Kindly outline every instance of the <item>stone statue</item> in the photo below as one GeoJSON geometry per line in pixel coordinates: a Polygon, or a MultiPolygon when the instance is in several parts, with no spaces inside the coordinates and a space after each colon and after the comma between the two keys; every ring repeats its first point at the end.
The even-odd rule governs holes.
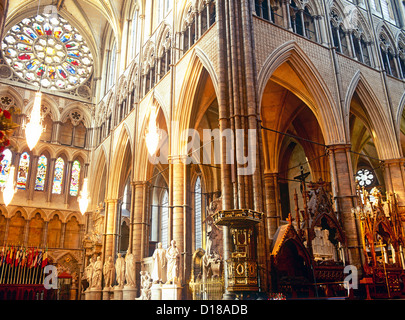
{"type": "Polygon", "coordinates": [[[223,254],[223,235],[222,228],[214,223],[213,219],[213,215],[217,212],[222,209],[222,198],[220,197],[211,202],[209,206],[207,206],[207,217],[204,222],[206,222],[207,229],[206,238],[206,253],[209,257],[215,252],[222,256],[223,254]]]}
{"type": "Polygon", "coordinates": [[[206,251],[202,259],[203,274],[202,276],[204,280],[204,281],[208,279],[220,278],[222,273],[222,266],[223,268],[222,260],[218,253],[214,252],[212,252],[209,256],[206,251]]]}
{"type": "Polygon", "coordinates": [[[142,271],[140,272],[141,276],[141,295],[140,300],[151,300],[151,295],[152,279],[148,272],[146,271],[142,271]]]}
{"type": "Polygon", "coordinates": [[[167,279],[166,283],[169,284],[174,284],[178,283],[179,271],[180,254],[176,246],[176,242],[177,241],[173,240],[171,242],[171,246],[166,250],[167,268],[167,279]]]}
{"type": "Polygon", "coordinates": [[[93,288],[92,287],[92,283],[94,267],[94,257],[92,257],[91,259],[90,257],[89,263],[85,270],[86,272],[86,277],[89,285],[88,286],[89,289],[93,288]]]}
{"type": "Polygon", "coordinates": [[[125,261],[123,257],[122,257],[120,253],[118,253],[116,262],[115,266],[116,274],[116,278],[118,285],[119,288],[123,288],[125,279],[125,261]]]}
{"type": "Polygon", "coordinates": [[[127,284],[130,287],[135,287],[136,282],[135,277],[135,256],[131,253],[130,253],[128,249],[125,259],[126,266],[125,271],[125,276],[127,284]]]}
{"type": "Polygon", "coordinates": [[[114,264],[112,260],[112,259],[111,255],[105,263],[103,269],[104,278],[105,284],[105,288],[110,288],[112,283],[114,268],[114,264]]]}
{"type": "Polygon", "coordinates": [[[167,263],[166,256],[166,251],[163,247],[162,249],[162,244],[160,241],[152,256],[154,262],[153,266],[152,277],[154,283],[164,282],[163,278],[164,278],[165,274],[164,273],[164,269],[166,266],[166,261],[167,263]]]}
{"type": "Polygon", "coordinates": [[[102,268],[103,268],[100,256],[98,256],[96,262],[94,263],[92,280],[92,284],[91,288],[101,289],[102,275],[102,268]]]}

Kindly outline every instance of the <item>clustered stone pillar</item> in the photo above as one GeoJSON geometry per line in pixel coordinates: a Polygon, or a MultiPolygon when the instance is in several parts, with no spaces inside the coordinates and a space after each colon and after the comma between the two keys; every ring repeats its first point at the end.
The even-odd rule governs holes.
{"type": "MultiPolygon", "coordinates": [[[[230,128],[234,134],[231,143],[222,136],[221,143],[221,150],[222,210],[250,209],[263,213],[263,189],[261,161],[261,129],[258,109],[258,101],[256,89],[256,70],[252,26],[252,13],[249,1],[218,0],[216,3],[217,13],[219,71],[218,76],[218,85],[219,125],[221,133],[230,128]],[[229,153],[233,153],[234,162],[229,164],[229,153]],[[253,131],[254,135],[250,135],[253,131]]],[[[227,288],[227,261],[230,257],[230,243],[229,226],[223,226],[224,240],[225,288],[227,288]]],[[[266,230],[266,224],[262,222],[254,227],[260,240],[260,245],[264,245],[266,230]]],[[[258,264],[263,266],[266,260],[264,248],[257,248],[258,258],[258,264]]],[[[262,272],[262,285],[266,285],[267,274],[262,272]]],[[[230,298],[229,292],[226,291],[224,298],[230,298]]]]}
{"type": "Polygon", "coordinates": [[[191,229],[191,219],[190,194],[189,186],[190,176],[190,169],[186,162],[187,158],[184,156],[171,156],[170,160],[172,168],[172,214],[171,227],[172,225],[171,240],[176,240],[176,245],[181,255],[179,270],[179,277],[183,286],[188,281],[191,271],[191,262],[192,250],[191,235],[185,231],[191,229]]]}
{"type": "Polygon", "coordinates": [[[267,235],[270,240],[272,240],[279,226],[280,218],[277,208],[278,198],[277,194],[278,182],[278,173],[264,173],[264,179],[266,198],[265,196],[266,202],[266,207],[267,215],[266,219],[267,223],[267,235]]]}
{"type": "Polygon", "coordinates": [[[355,186],[350,154],[351,145],[345,144],[328,146],[328,152],[329,156],[332,180],[332,190],[334,197],[337,211],[341,215],[341,219],[346,239],[348,257],[345,260],[349,263],[356,266],[360,272],[362,263],[361,258],[361,251],[359,239],[359,231],[357,227],[356,218],[352,212],[352,208],[356,207],[356,186],[355,186]]]}
{"type": "Polygon", "coordinates": [[[103,262],[109,257],[114,257],[117,250],[117,238],[120,236],[117,232],[119,225],[117,225],[117,199],[109,199],[105,201],[106,205],[105,212],[105,222],[104,245],[104,255],[103,262]]]}
{"type": "Polygon", "coordinates": [[[131,244],[128,251],[134,254],[135,262],[135,271],[138,290],[139,288],[139,277],[141,269],[142,259],[148,256],[148,223],[147,219],[149,210],[148,209],[147,200],[148,196],[149,184],[147,181],[137,181],[132,183],[133,192],[132,195],[132,207],[131,226],[130,230],[131,234],[130,240],[131,244]]]}
{"type": "Polygon", "coordinates": [[[395,193],[401,215],[405,213],[405,187],[404,185],[405,173],[404,169],[405,159],[403,158],[398,159],[384,160],[383,166],[384,170],[384,174],[386,185],[386,191],[389,193],[395,193]]]}

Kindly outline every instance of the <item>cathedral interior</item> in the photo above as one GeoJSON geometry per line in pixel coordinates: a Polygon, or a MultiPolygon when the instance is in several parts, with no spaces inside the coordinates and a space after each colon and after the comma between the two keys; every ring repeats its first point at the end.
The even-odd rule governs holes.
{"type": "Polygon", "coordinates": [[[405,297],[405,1],[387,0],[19,0],[0,0],[0,149],[1,155],[0,189],[0,300],[210,300],[233,299],[399,299],[405,297]]]}

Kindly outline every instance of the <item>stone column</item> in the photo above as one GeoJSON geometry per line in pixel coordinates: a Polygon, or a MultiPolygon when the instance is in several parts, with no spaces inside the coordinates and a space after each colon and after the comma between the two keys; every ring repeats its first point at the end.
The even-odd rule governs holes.
{"type": "Polygon", "coordinates": [[[45,221],[44,226],[43,235],[42,242],[42,246],[45,247],[47,243],[48,229],[49,221],[45,221]]]}
{"type": "Polygon", "coordinates": [[[47,202],[51,202],[52,193],[53,183],[53,179],[55,171],[55,165],[56,159],[54,158],[52,158],[49,166],[49,170],[47,173],[47,202]]]}
{"type": "Polygon", "coordinates": [[[62,124],[60,121],[56,121],[54,122],[53,123],[52,134],[51,139],[51,143],[58,144],[59,144],[59,134],[60,128],[62,124]]]}
{"type": "Polygon", "coordinates": [[[10,218],[8,217],[6,217],[6,223],[5,230],[4,241],[7,242],[8,238],[9,230],[10,222],[10,218]]]}
{"type": "Polygon", "coordinates": [[[29,181],[27,186],[28,188],[27,200],[32,200],[34,195],[35,186],[37,173],[38,161],[38,156],[35,155],[31,157],[31,161],[30,162],[28,175],[29,177],[29,181]]]}
{"type": "Polygon", "coordinates": [[[178,248],[180,252],[184,252],[184,219],[185,219],[183,206],[184,202],[184,165],[180,156],[175,158],[172,158],[173,176],[173,208],[172,229],[173,227],[172,237],[173,238],[169,240],[175,240],[178,248]]]}
{"type": "Polygon", "coordinates": [[[63,183],[64,201],[65,204],[69,203],[68,202],[70,192],[69,191],[70,186],[71,176],[73,161],[68,161],[66,168],[66,171],[63,183]]]}
{"type": "Polygon", "coordinates": [[[133,209],[131,213],[133,215],[132,222],[132,237],[130,241],[132,244],[132,252],[135,256],[135,261],[140,262],[143,257],[142,242],[142,220],[143,208],[144,188],[143,186],[145,182],[143,181],[139,181],[137,182],[133,182],[133,209]]]}
{"type": "Polygon", "coordinates": [[[59,247],[62,248],[64,248],[65,238],[66,228],[66,224],[67,224],[65,221],[63,224],[62,222],[61,232],[60,243],[59,247]]]}
{"type": "Polygon", "coordinates": [[[24,241],[23,245],[26,247],[28,245],[29,229],[30,229],[29,226],[30,220],[27,219],[24,227],[24,241]]]}
{"type": "Polygon", "coordinates": [[[277,189],[278,187],[278,173],[265,173],[264,176],[265,191],[266,211],[267,230],[268,238],[272,241],[275,233],[279,226],[280,221],[280,217],[277,209],[278,195],[277,189]]]}
{"type": "Polygon", "coordinates": [[[404,166],[405,162],[405,158],[396,159],[384,160],[383,169],[384,167],[384,180],[385,178],[386,191],[390,193],[395,193],[400,213],[403,217],[405,214],[405,187],[404,183],[405,175],[404,166]]]}
{"type": "Polygon", "coordinates": [[[328,151],[330,164],[332,183],[332,189],[334,197],[336,209],[340,217],[345,235],[347,248],[345,261],[349,264],[355,265],[360,272],[361,268],[361,248],[359,238],[359,231],[357,225],[356,218],[352,212],[351,209],[356,206],[356,190],[353,173],[350,154],[351,145],[342,144],[340,145],[332,145],[328,146],[328,151]]]}
{"type": "Polygon", "coordinates": [[[132,189],[133,187],[132,195],[131,204],[132,202],[131,219],[130,232],[132,232],[130,235],[130,241],[129,239],[132,254],[134,254],[136,266],[135,269],[137,287],[138,291],[140,288],[139,284],[140,274],[142,263],[142,259],[146,257],[147,253],[148,243],[148,236],[146,226],[149,223],[146,220],[147,214],[146,191],[148,190],[146,181],[137,181],[132,183],[132,189]]]}
{"type": "Polygon", "coordinates": [[[102,261],[105,262],[106,258],[111,256],[115,260],[117,247],[116,246],[116,239],[118,235],[117,232],[117,218],[116,220],[117,212],[117,207],[118,199],[109,199],[104,202],[106,203],[105,210],[105,222],[104,229],[105,230],[104,237],[104,250],[103,254],[104,254],[102,261]]]}

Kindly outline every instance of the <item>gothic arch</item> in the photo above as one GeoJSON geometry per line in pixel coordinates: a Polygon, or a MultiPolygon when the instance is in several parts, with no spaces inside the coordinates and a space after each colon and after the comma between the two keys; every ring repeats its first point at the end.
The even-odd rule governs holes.
{"type": "MultiPolygon", "coordinates": [[[[107,161],[107,154],[104,146],[98,149],[98,154],[95,159],[95,164],[93,167],[93,171],[94,173],[90,175],[91,181],[87,182],[93,186],[90,191],[90,196],[93,200],[90,205],[93,209],[98,205],[100,193],[102,189],[106,187],[107,181],[103,181],[103,174],[107,169],[108,166],[107,161]]],[[[107,180],[108,178],[104,179],[107,180]]],[[[104,201],[104,199],[101,200],[104,201]]]]}
{"type": "Polygon", "coordinates": [[[39,148],[34,148],[32,153],[34,154],[32,155],[40,156],[44,154],[47,156],[49,162],[52,158],[55,158],[55,151],[49,146],[44,145],[39,148]]]}
{"type": "Polygon", "coordinates": [[[75,217],[77,220],[79,224],[79,225],[83,225],[84,223],[84,217],[81,213],[75,212],[70,212],[72,213],[68,214],[64,220],[66,222],[67,222],[73,217],[75,217]]]}
{"type": "Polygon", "coordinates": [[[20,212],[22,217],[26,220],[28,220],[28,214],[25,208],[23,207],[17,207],[12,210],[13,211],[8,211],[8,218],[10,218],[14,217],[17,213],[18,212],[20,212]]]}
{"type": "Polygon", "coordinates": [[[288,41],[273,51],[266,60],[258,76],[258,84],[259,108],[261,108],[261,101],[266,86],[275,71],[284,63],[288,63],[302,82],[305,87],[306,91],[295,88],[292,84],[288,84],[284,82],[280,83],[292,92],[305,103],[312,111],[318,120],[320,126],[325,139],[326,144],[333,144],[345,142],[344,128],[340,125],[341,121],[341,115],[339,109],[331,97],[331,93],[321,76],[311,61],[295,41],[288,41]]]}
{"type": "Polygon", "coordinates": [[[9,86],[5,86],[0,89],[0,96],[11,96],[11,97],[15,102],[15,106],[21,110],[23,110],[24,104],[24,100],[23,98],[13,87],[9,86]]]}
{"type": "Polygon", "coordinates": [[[377,42],[378,40],[377,47],[381,46],[380,36],[384,36],[389,43],[388,44],[392,49],[394,54],[397,54],[397,49],[396,44],[397,42],[395,41],[396,37],[395,37],[386,21],[382,20],[377,24],[376,29],[376,33],[378,36],[377,42]]]}
{"type": "MultiPolygon", "coordinates": [[[[125,162],[126,157],[132,158],[132,150],[130,141],[130,137],[126,129],[124,126],[116,142],[113,156],[110,165],[108,181],[108,187],[106,191],[107,194],[110,199],[116,199],[118,196],[123,173],[123,169],[122,167],[125,162]]],[[[132,161],[129,162],[131,165],[132,161]]]]}
{"type": "MultiPolygon", "coordinates": [[[[138,163],[133,169],[133,175],[134,181],[145,181],[149,179],[153,174],[154,164],[150,162],[150,158],[145,140],[144,134],[147,130],[149,122],[150,112],[145,110],[145,113],[139,118],[143,121],[138,123],[139,127],[137,138],[136,136],[137,146],[134,155],[134,163],[138,163]]],[[[165,111],[157,100],[157,98],[155,102],[152,97],[152,103],[156,104],[157,110],[157,117],[156,121],[159,129],[167,133],[168,134],[167,118],[168,116],[165,111]]],[[[158,162],[157,166],[162,169],[162,163],[158,162]]],[[[165,141],[161,141],[161,145],[167,142],[165,141]]],[[[169,138],[167,135],[167,139],[169,138]]]]}
{"type": "Polygon", "coordinates": [[[43,212],[45,211],[39,208],[36,208],[33,210],[27,215],[27,219],[30,220],[34,218],[35,218],[36,214],[39,213],[42,219],[45,221],[47,216],[45,212],[43,212]]]}
{"type": "MultiPolygon", "coordinates": [[[[169,36],[172,32],[171,28],[168,24],[164,23],[160,28],[157,38],[156,44],[157,42],[156,51],[156,58],[160,58],[162,55],[165,49],[164,45],[165,45],[164,41],[166,36],[169,34],[169,36]]],[[[171,40],[171,38],[169,38],[169,43],[171,40]]]]}
{"type": "Polygon", "coordinates": [[[63,111],[60,115],[60,121],[65,122],[69,117],[72,121],[72,123],[83,121],[84,126],[87,128],[91,127],[91,115],[87,109],[80,103],[72,103],[65,107],[63,111]],[[78,115],[73,115],[76,111],[78,115]]]}
{"type": "MultiPolygon", "coordinates": [[[[210,77],[214,87],[215,95],[218,96],[218,86],[217,77],[213,65],[202,50],[196,47],[193,51],[189,62],[187,71],[184,78],[185,80],[180,90],[180,95],[177,109],[175,112],[174,119],[179,121],[179,132],[173,132],[174,135],[179,134],[185,130],[195,127],[191,123],[192,119],[191,115],[194,110],[193,106],[195,103],[196,94],[198,90],[200,81],[204,70],[207,71],[209,77],[210,77]]],[[[179,144],[177,140],[173,145],[172,151],[181,154],[182,149],[184,146],[179,144]]]]}
{"type": "Polygon", "coordinates": [[[344,116],[346,129],[348,134],[350,133],[349,122],[350,112],[354,112],[351,107],[351,102],[355,93],[356,92],[363,103],[363,110],[366,114],[367,119],[362,119],[372,135],[373,136],[377,151],[381,159],[395,159],[400,157],[401,155],[395,133],[391,127],[383,108],[370,85],[359,70],[354,76],[348,88],[345,99],[344,116]]]}

